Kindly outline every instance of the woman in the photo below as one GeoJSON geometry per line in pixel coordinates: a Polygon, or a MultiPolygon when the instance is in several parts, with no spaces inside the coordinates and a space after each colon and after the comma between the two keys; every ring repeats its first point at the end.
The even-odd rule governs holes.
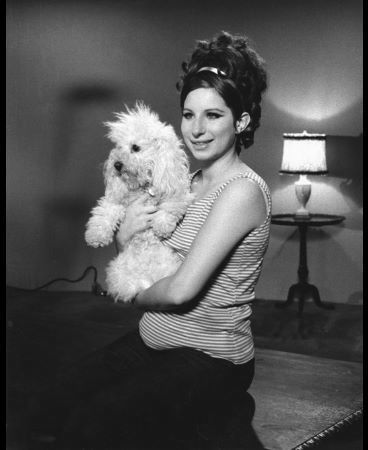
{"type": "MultiPolygon", "coordinates": [[[[134,305],[145,310],[137,331],[124,336],[86,359],[60,377],[58,387],[48,394],[46,403],[56,409],[48,428],[55,432],[62,448],[115,448],[117,442],[124,448],[140,448],[143,430],[149,436],[153,448],[162,448],[164,437],[174,449],[174,442],[185,441],[189,431],[209,406],[217,403],[229,393],[245,391],[250,386],[254,372],[254,348],[250,326],[251,302],[255,296],[254,289],[259,277],[269,237],[271,201],[267,184],[238,156],[242,147],[248,148],[253,142],[254,132],[259,125],[261,95],[267,86],[263,60],[250,46],[246,38],[223,32],[210,41],[199,41],[188,62],[183,63],[183,75],[178,85],[181,98],[182,117],[181,130],[185,144],[200,166],[191,179],[195,200],[173,234],[165,243],[177,251],[183,261],[176,273],[159,281],[135,297],[134,305]],[[53,426],[56,421],[62,430],[53,426]]],[[[155,211],[153,207],[131,207],[116,237],[120,248],[135,233],[148,227],[155,211]]],[[[41,431],[48,427],[43,419],[41,431]]]]}

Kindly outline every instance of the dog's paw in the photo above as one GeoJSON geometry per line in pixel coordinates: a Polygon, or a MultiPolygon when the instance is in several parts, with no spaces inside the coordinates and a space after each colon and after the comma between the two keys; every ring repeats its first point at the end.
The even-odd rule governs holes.
{"type": "Polygon", "coordinates": [[[109,245],[113,240],[113,234],[110,233],[100,227],[92,228],[93,227],[86,229],[85,236],[85,240],[88,245],[95,248],[109,245]]]}
{"type": "Polygon", "coordinates": [[[160,211],[156,213],[154,218],[152,222],[152,229],[157,236],[165,238],[169,237],[175,229],[177,222],[175,217],[168,213],[164,211],[160,211]]]}
{"type": "Polygon", "coordinates": [[[110,287],[111,290],[107,292],[113,297],[115,302],[130,303],[137,294],[142,291],[148,288],[152,285],[152,281],[144,279],[136,280],[131,280],[125,279],[124,283],[118,287],[116,283],[110,287]]]}
{"type": "Polygon", "coordinates": [[[113,204],[104,197],[98,200],[98,205],[92,209],[91,214],[86,226],[85,237],[87,244],[93,247],[105,246],[110,244],[113,240],[114,234],[117,229],[119,224],[125,218],[125,206],[113,204]]]}

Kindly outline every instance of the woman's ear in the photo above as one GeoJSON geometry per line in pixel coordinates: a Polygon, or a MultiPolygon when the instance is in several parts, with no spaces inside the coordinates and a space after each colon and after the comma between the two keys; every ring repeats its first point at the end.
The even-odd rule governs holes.
{"type": "Polygon", "coordinates": [[[249,125],[251,118],[250,120],[250,116],[247,112],[243,112],[240,118],[236,121],[235,126],[235,133],[238,134],[242,133],[247,127],[249,125]]]}

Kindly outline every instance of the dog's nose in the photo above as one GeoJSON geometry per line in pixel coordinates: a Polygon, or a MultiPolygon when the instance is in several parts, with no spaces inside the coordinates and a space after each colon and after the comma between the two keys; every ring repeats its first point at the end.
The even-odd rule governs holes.
{"type": "Polygon", "coordinates": [[[117,171],[120,172],[123,166],[124,165],[120,162],[118,161],[114,163],[114,166],[117,171]]]}

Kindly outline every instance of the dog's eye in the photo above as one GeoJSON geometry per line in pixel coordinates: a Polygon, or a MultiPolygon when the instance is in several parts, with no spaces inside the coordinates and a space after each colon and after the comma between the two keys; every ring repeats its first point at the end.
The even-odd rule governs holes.
{"type": "Polygon", "coordinates": [[[131,148],[132,152],[138,152],[142,149],[136,144],[132,144],[131,148]]]}

